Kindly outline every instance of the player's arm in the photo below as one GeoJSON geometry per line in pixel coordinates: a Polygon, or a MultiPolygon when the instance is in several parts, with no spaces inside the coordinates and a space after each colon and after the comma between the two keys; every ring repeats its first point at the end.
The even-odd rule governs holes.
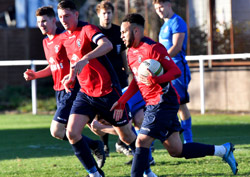
{"type": "Polygon", "coordinates": [[[150,57],[151,56],[159,61],[164,69],[164,74],[160,76],[154,76],[150,71],[150,73],[147,77],[149,84],[153,84],[157,83],[159,84],[169,82],[181,76],[181,72],[177,65],[174,62],[168,53],[163,45],[155,45],[152,49],[151,53],[150,57]]]}
{"type": "Polygon", "coordinates": [[[35,72],[34,70],[28,69],[23,73],[23,75],[26,81],[37,79],[47,77],[52,75],[52,73],[49,64],[47,67],[39,71],[35,72]]]}
{"type": "Polygon", "coordinates": [[[130,98],[135,94],[136,94],[139,89],[136,83],[135,79],[133,79],[128,87],[127,91],[121,96],[117,102],[115,102],[110,110],[111,111],[115,110],[114,111],[113,118],[117,121],[121,119],[119,118],[122,118],[123,113],[125,106],[125,105],[130,98]]]}
{"type": "Polygon", "coordinates": [[[112,44],[106,37],[101,37],[97,42],[97,46],[96,48],[85,55],[76,63],[75,68],[76,73],[78,73],[79,74],[84,66],[87,64],[88,64],[89,60],[102,56],[106,54],[113,49],[113,45],[112,44]]]}
{"type": "Polygon", "coordinates": [[[185,33],[174,33],[172,37],[173,46],[169,49],[168,50],[169,55],[172,57],[176,56],[182,49],[183,43],[185,37],[185,33]]]}
{"type": "Polygon", "coordinates": [[[66,92],[69,93],[67,92],[71,92],[70,88],[73,83],[74,83],[76,78],[75,65],[72,65],[71,63],[70,71],[68,75],[64,76],[65,77],[61,80],[61,84],[62,83],[64,87],[66,92]]]}

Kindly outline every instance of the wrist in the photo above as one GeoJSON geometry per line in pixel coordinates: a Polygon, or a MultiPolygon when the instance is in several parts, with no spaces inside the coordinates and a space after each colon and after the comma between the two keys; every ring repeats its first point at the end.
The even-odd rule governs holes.
{"type": "Polygon", "coordinates": [[[116,102],[118,103],[117,107],[118,109],[122,109],[122,111],[125,107],[125,103],[120,99],[116,102]]]}
{"type": "Polygon", "coordinates": [[[158,77],[156,76],[148,76],[148,78],[147,79],[151,82],[149,83],[154,84],[158,83],[157,80],[158,77]]]}

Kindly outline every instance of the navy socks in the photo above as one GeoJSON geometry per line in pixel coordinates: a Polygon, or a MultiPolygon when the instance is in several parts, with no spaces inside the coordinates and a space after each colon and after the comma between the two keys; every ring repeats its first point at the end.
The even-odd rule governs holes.
{"type": "Polygon", "coordinates": [[[204,157],[209,155],[210,156],[214,155],[214,145],[209,145],[197,143],[185,143],[187,144],[183,144],[182,158],[183,157],[185,157],[187,159],[193,158],[204,157]]]}
{"type": "Polygon", "coordinates": [[[148,159],[149,153],[149,149],[147,148],[139,147],[141,148],[136,148],[135,154],[134,154],[132,166],[131,171],[131,177],[139,177],[143,176],[144,171],[147,169],[149,169],[149,163],[148,159]]]}
{"type": "Polygon", "coordinates": [[[83,137],[82,139],[77,142],[78,143],[72,144],[73,151],[74,149],[75,154],[79,160],[85,168],[86,169],[88,173],[93,173],[97,171],[95,160],[94,158],[91,154],[91,152],[87,144],[84,140],[83,137]]]}

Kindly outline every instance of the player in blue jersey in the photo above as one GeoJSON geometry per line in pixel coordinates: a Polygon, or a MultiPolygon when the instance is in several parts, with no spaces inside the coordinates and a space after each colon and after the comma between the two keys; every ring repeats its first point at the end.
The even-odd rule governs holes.
{"type": "Polygon", "coordinates": [[[191,124],[192,126],[191,115],[186,103],[189,103],[188,85],[191,79],[189,67],[185,58],[186,54],[187,38],[187,26],[184,20],[178,15],[173,11],[170,0],[153,0],[153,4],[157,14],[160,18],[164,20],[164,24],[161,28],[159,35],[159,42],[165,46],[169,54],[181,71],[182,75],[178,78],[172,81],[173,86],[175,87],[180,97],[180,107],[178,113],[181,119],[181,126],[184,130],[183,133],[184,143],[192,142],[192,135],[191,124]]]}

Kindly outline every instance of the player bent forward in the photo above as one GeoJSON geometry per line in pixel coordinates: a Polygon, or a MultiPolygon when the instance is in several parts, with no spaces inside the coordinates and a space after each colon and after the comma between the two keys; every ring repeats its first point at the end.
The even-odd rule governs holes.
{"type": "Polygon", "coordinates": [[[237,174],[237,163],[233,155],[234,145],[227,143],[219,146],[196,143],[191,143],[183,144],[180,138],[179,132],[181,128],[179,121],[176,116],[179,109],[179,101],[178,96],[170,81],[181,75],[180,70],[172,60],[166,50],[164,46],[144,36],[144,18],[138,14],[127,14],[123,20],[121,26],[121,36],[125,44],[129,49],[127,54],[128,64],[130,68],[133,72],[134,78],[130,84],[128,89],[117,102],[113,105],[112,109],[115,109],[114,117],[117,121],[121,117],[123,110],[125,104],[129,98],[139,90],[141,93],[146,103],[146,108],[144,118],[141,129],[136,141],[136,149],[132,165],[131,173],[131,177],[139,177],[143,176],[143,172],[148,165],[148,155],[150,145],[155,139],[159,139],[172,157],[184,157],[187,159],[208,156],[221,156],[230,166],[233,174],[237,174]],[[164,74],[158,77],[154,76],[150,72],[147,77],[140,76],[137,71],[140,63],[147,59],[154,59],[160,62],[164,69],[164,74]]]}

